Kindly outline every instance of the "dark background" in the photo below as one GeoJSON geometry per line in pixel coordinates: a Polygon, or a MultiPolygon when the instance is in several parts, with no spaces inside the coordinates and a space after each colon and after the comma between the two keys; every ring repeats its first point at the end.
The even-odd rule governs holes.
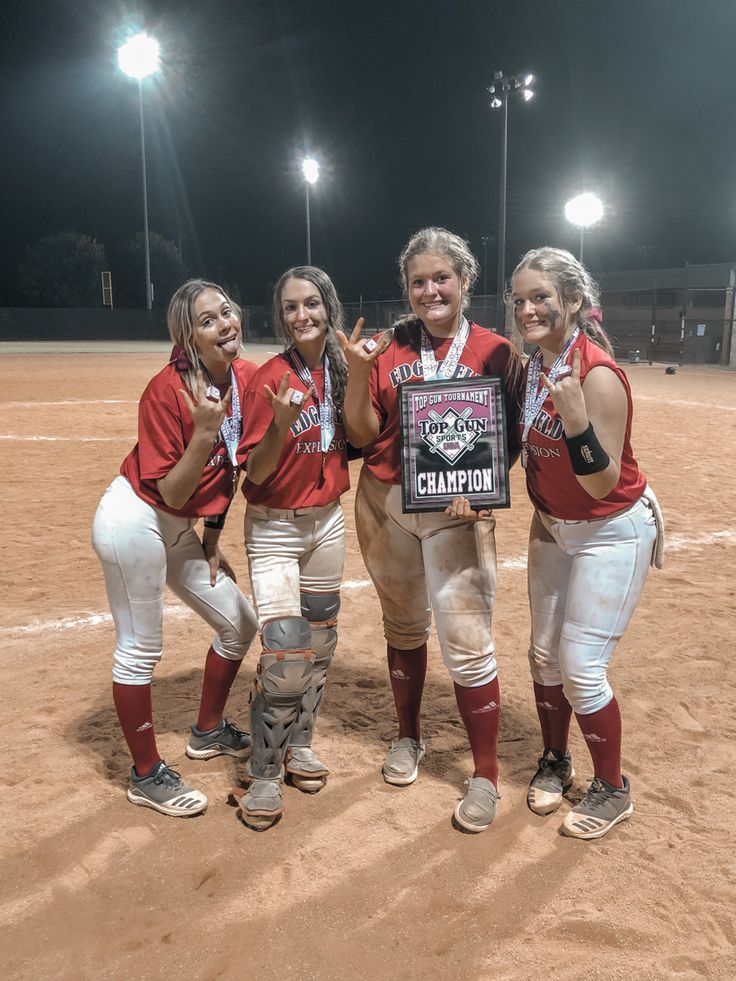
{"type": "MultiPolygon", "coordinates": [[[[306,152],[321,160],[321,181],[311,189],[313,261],[330,271],[344,300],[398,295],[395,258],[409,235],[424,224],[442,224],[468,237],[482,260],[481,236],[496,234],[501,114],[488,108],[493,70],[536,74],[534,101],[510,103],[507,265],[532,245],[557,244],[577,250],[578,232],[563,219],[564,202],[584,189],[597,192],[608,208],[602,224],[585,234],[586,260],[594,271],[729,261],[736,257],[735,4],[729,0],[567,0],[404,2],[182,0],[131,4],[86,0],[6,3],[0,15],[0,115],[3,131],[0,179],[3,231],[0,247],[0,305],[22,304],[17,272],[28,245],[42,236],[69,227],[97,237],[109,250],[142,228],[137,85],[117,69],[116,47],[133,29],[148,29],[161,43],[163,71],[145,84],[150,228],[180,244],[189,270],[238,286],[244,303],[263,304],[273,282],[288,265],[305,261],[305,189],[299,163],[306,152]]],[[[488,244],[488,292],[495,292],[495,244],[488,244]]]]}

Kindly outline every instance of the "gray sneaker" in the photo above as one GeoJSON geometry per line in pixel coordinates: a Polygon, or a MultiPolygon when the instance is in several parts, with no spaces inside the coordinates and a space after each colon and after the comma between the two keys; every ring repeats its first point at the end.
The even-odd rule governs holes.
{"type": "Polygon", "coordinates": [[[307,793],[316,793],[324,787],[330,771],[322,761],[318,759],[310,747],[300,747],[294,746],[287,749],[285,768],[290,777],[293,784],[297,789],[307,793]]]}
{"type": "Polygon", "coordinates": [[[241,731],[224,718],[215,729],[207,732],[200,731],[195,725],[191,725],[191,733],[186,753],[189,758],[206,760],[218,756],[226,755],[242,759],[247,753],[252,741],[249,734],[241,731]]]}
{"type": "Polygon", "coordinates": [[[601,778],[594,778],[586,795],[566,816],[560,829],[563,835],[584,839],[593,839],[602,837],[617,824],[628,819],[634,810],[630,795],[630,785],[628,779],[623,775],[623,788],[615,788],[601,778]]]}
{"type": "Polygon", "coordinates": [[[382,771],[385,781],[393,785],[405,786],[414,782],[417,777],[419,764],[426,752],[426,747],[423,740],[417,741],[410,737],[404,737],[393,743],[383,765],[382,771]]]}
{"type": "Polygon", "coordinates": [[[478,833],[487,829],[494,819],[497,801],[500,797],[496,787],[490,780],[480,777],[473,777],[464,782],[468,789],[465,796],[457,805],[454,812],[454,818],[458,825],[467,831],[478,833]]]}
{"type": "Polygon", "coordinates": [[[538,769],[531,781],[527,795],[527,804],[531,811],[540,815],[547,815],[557,810],[562,802],[563,795],[571,786],[575,775],[569,752],[561,753],[554,749],[545,748],[542,756],[538,761],[538,769]]]}
{"type": "Polygon", "coordinates": [[[249,785],[247,792],[239,801],[244,822],[254,830],[264,830],[272,826],[283,814],[284,807],[281,795],[281,781],[277,779],[267,779],[255,778],[249,785]]]}
{"type": "Polygon", "coordinates": [[[131,769],[131,783],[127,793],[127,798],[131,803],[149,807],[169,816],[180,817],[187,817],[201,813],[207,808],[208,801],[205,795],[183,782],[179,773],[167,766],[162,759],[147,776],[139,777],[136,773],[135,769],[131,769]]]}

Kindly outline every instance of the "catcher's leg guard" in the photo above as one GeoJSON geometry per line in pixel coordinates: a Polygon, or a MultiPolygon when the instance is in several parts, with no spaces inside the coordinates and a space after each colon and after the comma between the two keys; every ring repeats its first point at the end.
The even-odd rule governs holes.
{"type": "Polygon", "coordinates": [[[248,775],[252,781],[250,790],[242,802],[244,820],[255,827],[267,827],[283,812],[279,784],[283,776],[283,765],[290,732],[297,717],[300,702],[309,685],[313,671],[314,654],[311,648],[311,634],[309,624],[301,617],[284,617],[267,622],[262,629],[263,652],[260,658],[251,698],[251,731],[253,743],[248,775]],[[267,786],[267,783],[276,784],[277,792],[267,786]]]}
{"type": "Polygon", "coordinates": [[[297,720],[291,732],[286,762],[286,769],[296,787],[307,792],[318,792],[324,785],[330,770],[311,751],[312,736],[326,681],[327,672],[336,648],[337,638],[336,624],[340,603],[339,594],[313,594],[302,593],[301,598],[302,612],[311,629],[311,643],[315,654],[314,671],[308,688],[302,697],[297,720]]]}

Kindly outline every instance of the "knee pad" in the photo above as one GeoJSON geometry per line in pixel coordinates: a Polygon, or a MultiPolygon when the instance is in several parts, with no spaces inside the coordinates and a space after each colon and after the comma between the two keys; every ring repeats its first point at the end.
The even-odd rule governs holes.
{"type": "Polygon", "coordinates": [[[311,644],[315,654],[315,672],[326,671],[330,663],[336,647],[337,639],[337,618],[340,607],[340,598],[339,593],[326,594],[314,593],[301,593],[301,604],[302,616],[308,621],[311,631],[311,644]]]}
{"type": "Polygon", "coordinates": [[[302,617],[284,617],[266,622],[262,630],[263,652],[260,657],[251,700],[251,731],[253,742],[251,770],[254,777],[274,779],[282,776],[284,759],[291,731],[297,718],[300,704],[310,685],[314,668],[314,656],[311,646],[311,631],[308,623],[302,617]]]}

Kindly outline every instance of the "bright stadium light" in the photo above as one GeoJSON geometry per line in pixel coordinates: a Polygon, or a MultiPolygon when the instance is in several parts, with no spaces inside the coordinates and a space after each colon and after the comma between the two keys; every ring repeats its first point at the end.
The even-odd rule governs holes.
{"type": "Polygon", "coordinates": [[[310,198],[309,187],[317,182],[319,175],[319,163],[314,158],[308,157],[303,159],[302,164],[302,169],[305,181],[306,197],[306,233],[307,255],[307,264],[311,266],[311,237],[310,214],[310,198]]]}
{"type": "Polygon", "coordinates": [[[158,41],[145,34],[139,34],[132,37],[118,49],[118,63],[121,70],[128,76],[137,80],[139,91],[139,108],[142,172],[144,232],[145,273],[146,279],[146,308],[151,310],[153,301],[150,266],[150,241],[148,219],[145,137],[143,109],[143,80],[158,71],[160,66],[160,51],[158,41]]]}
{"type": "Polygon", "coordinates": [[[530,86],[534,81],[534,75],[526,74],[523,78],[516,76],[507,76],[500,70],[494,71],[493,84],[487,88],[492,97],[490,104],[491,109],[502,109],[501,153],[498,236],[497,235],[498,257],[496,296],[496,331],[505,334],[506,309],[504,297],[505,289],[506,214],[507,182],[508,115],[509,96],[515,93],[526,103],[535,95],[530,86]]]}
{"type": "Polygon", "coordinates": [[[158,42],[153,38],[145,34],[139,34],[132,37],[118,49],[118,64],[122,71],[128,76],[140,81],[159,70],[160,64],[160,50],[158,42]]]}
{"type": "Polygon", "coordinates": [[[565,206],[564,213],[567,220],[580,228],[580,261],[583,262],[584,246],[584,235],[585,229],[594,225],[600,221],[604,212],[603,204],[597,196],[589,192],[585,192],[568,201],[565,206]]]}

